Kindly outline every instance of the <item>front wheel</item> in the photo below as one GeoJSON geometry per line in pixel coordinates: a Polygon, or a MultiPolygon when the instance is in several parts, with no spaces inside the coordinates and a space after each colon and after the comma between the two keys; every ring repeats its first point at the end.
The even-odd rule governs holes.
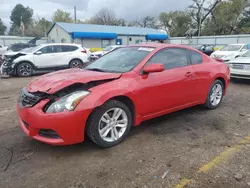
{"type": "Polygon", "coordinates": [[[127,136],[130,130],[132,123],[132,115],[128,107],[123,103],[119,101],[113,100],[111,100],[107,102],[102,106],[96,109],[90,117],[87,124],[87,133],[91,140],[101,147],[105,148],[112,147],[122,142],[127,136]]]}
{"type": "Polygon", "coordinates": [[[208,94],[207,99],[205,106],[210,109],[215,109],[220,105],[224,95],[224,88],[225,88],[223,83],[219,80],[215,80],[212,85],[211,84],[210,90],[208,94]]]}
{"type": "Polygon", "coordinates": [[[32,76],[33,72],[33,66],[29,63],[22,63],[18,65],[17,68],[17,75],[21,77],[25,77],[32,76]]]}

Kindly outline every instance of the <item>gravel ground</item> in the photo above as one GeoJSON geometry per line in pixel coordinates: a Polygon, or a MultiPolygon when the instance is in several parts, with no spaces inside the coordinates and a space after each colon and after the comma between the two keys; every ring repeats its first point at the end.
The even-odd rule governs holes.
{"type": "Polygon", "coordinates": [[[250,169],[249,160],[250,148],[248,143],[238,151],[218,164],[207,172],[196,175],[199,168],[227,149],[236,144],[250,134],[250,81],[232,80],[228,93],[219,109],[210,111],[200,106],[188,109],[145,122],[141,126],[133,128],[128,138],[121,144],[111,149],[101,149],[88,140],[81,144],[64,147],[49,146],[33,140],[24,135],[19,127],[15,110],[15,106],[20,90],[33,78],[12,78],[8,79],[0,79],[0,188],[32,188],[36,187],[43,188],[101,188],[105,187],[150,188],[173,187],[186,177],[193,180],[187,187],[221,187],[240,188],[250,187],[250,169]],[[243,177],[238,180],[234,177],[236,173],[243,177]],[[12,151],[12,157],[9,167],[4,171],[10,160],[12,151]],[[165,178],[161,178],[166,170],[168,172],[165,178]]]}

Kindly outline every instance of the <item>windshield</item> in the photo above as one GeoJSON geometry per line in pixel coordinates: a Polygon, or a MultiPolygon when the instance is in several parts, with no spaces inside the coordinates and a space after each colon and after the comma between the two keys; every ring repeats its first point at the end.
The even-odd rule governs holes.
{"type": "Polygon", "coordinates": [[[122,73],[130,71],[138,65],[150,52],[154,50],[154,48],[144,47],[128,47],[124,48],[121,48],[114,51],[102,57],[85,68],[88,70],[98,71],[105,72],[111,72],[122,73]]]}
{"type": "Polygon", "coordinates": [[[244,57],[250,57],[250,51],[246,52],[243,56],[244,57]]]}
{"type": "Polygon", "coordinates": [[[220,51],[239,51],[240,50],[242,46],[240,45],[228,45],[226,46],[221,48],[220,51]]]}
{"type": "Polygon", "coordinates": [[[104,51],[109,51],[113,50],[114,47],[112,46],[111,46],[104,48],[103,52],[104,51]]]}

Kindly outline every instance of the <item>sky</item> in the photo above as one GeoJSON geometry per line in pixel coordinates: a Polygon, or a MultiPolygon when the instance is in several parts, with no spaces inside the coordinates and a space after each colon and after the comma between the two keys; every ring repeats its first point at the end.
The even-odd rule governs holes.
{"type": "Polygon", "coordinates": [[[158,15],[161,12],[167,12],[173,10],[182,10],[186,8],[189,4],[191,0],[21,0],[23,1],[15,0],[0,0],[0,17],[7,26],[10,27],[10,21],[9,17],[13,8],[20,2],[26,7],[27,5],[35,11],[33,16],[35,19],[43,17],[48,18],[46,19],[51,20],[53,13],[56,9],[63,9],[71,13],[73,18],[73,7],[76,6],[77,8],[77,18],[83,20],[87,19],[94,15],[100,8],[106,7],[114,11],[118,18],[123,18],[127,20],[138,20],[142,17],[147,15],[154,16],[158,15]]]}

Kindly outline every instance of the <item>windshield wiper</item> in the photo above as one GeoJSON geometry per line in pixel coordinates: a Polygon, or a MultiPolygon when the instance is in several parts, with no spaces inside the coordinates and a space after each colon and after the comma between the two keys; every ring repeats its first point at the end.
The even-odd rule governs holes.
{"type": "Polygon", "coordinates": [[[98,68],[86,68],[86,70],[95,71],[100,72],[104,72],[106,71],[98,68]]]}

